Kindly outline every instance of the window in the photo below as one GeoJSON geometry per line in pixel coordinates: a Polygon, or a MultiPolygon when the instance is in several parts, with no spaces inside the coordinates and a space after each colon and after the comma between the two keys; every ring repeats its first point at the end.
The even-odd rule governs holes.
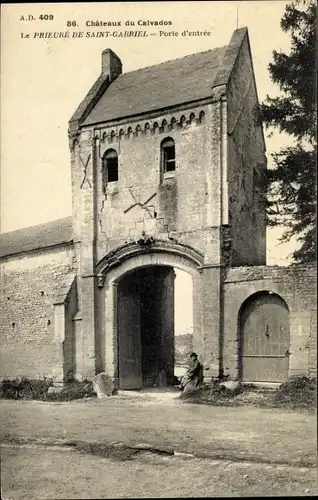
{"type": "Polygon", "coordinates": [[[174,172],[176,167],[175,152],[175,144],[173,139],[172,138],[168,138],[164,140],[163,140],[161,144],[161,156],[162,170],[163,174],[165,174],[169,172],[174,172]]]}
{"type": "Polygon", "coordinates": [[[103,157],[103,183],[104,191],[108,183],[114,182],[118,181],[118,156],[116,151],[112,149],[111,149],[107,151],[106,152],[103,157]]]}

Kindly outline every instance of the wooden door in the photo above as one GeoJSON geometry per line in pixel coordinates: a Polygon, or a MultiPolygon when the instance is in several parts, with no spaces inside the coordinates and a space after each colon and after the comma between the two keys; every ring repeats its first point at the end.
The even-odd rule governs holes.
{"type": "Polygon", "coordinates": [[[118,355],[119,389],[142,389],[141,353],[140,328],[140,303],[138,282],[133,275],[129,275],[120,282],[118,289],[118,355]]]}
{"type": "Polygon", "coordinates": [[[241,377],[243,381],[258,382],[284,382],[288,378],[290,337],[289,326],[289,311],[287,305],[278,295],[266,293],[261,294],[257,294],[246,303],[240,315],[240,323],[241,343],[240,347],[241,367],[241,377]]]}

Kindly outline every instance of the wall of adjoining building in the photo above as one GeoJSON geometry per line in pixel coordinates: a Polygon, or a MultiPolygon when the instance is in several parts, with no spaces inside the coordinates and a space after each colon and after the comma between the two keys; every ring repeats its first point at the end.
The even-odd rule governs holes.
{"type": "Polygon", "coordinates": [[[287,304],[290,314],[290,341],[289,376],[295,375],[316,376],[317,372],[316,364],[317,348],[317,331],[316,327],[317,319],[316,287],[317,283],[316,278],[317,270],[315,265],[293,265],[288,267],[272,266],[238,267],[227,270],[223,287],[224,291],[224,338],[223,355],[224,371],[234,378],[238,377],[239,363],[238,351],[239,339],[238,317],[240,309],[247,298],[258,292],[269,291],[278,294],[287,304]]]}
{"type": "Polygon", "coordinates": [[[30,378],[37,377],[52,377],[56,380],[63,381],[63,346],[64,338],[60,337],[61,332],[56,332],[54,302],[64,302],[61,296],[74,279],[74,268],[73,249],[70,245],[58,248],[41,250],[2,259],[1,264],[1,325],[0,374],[2,378],[8,377],[25,376],[30,378]]]}

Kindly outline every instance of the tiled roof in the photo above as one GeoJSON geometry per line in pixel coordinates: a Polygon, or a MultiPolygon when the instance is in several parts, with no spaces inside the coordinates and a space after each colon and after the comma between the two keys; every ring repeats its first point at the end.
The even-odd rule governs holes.
{"type": "Polygon", "coordinates": [[[151,111],[187,102],[196,101],[211,95],[215,77],[222,63],[227,47],[223,47],[191,55],[127,73],[121,75],[113,81],[83,123],[84,126],[151,111]]]}
{"type": "Polygon", "coordinates": [[[177,105],[183,103],[195,101],[211,96],[215,77],[222,64],[227,47],[222,47],[169,61],[153,66],[122,74],[112,82],[82,124],[87,125],[103,122],[177,105]]]}
{"type": "Polygon", "coordinates": [[[0,258],[3,257],[29,251],[53,246],[64,243],[70,243],[72,240],[72,216],[60,219],[6,233],[0,234],[0,258]]]}

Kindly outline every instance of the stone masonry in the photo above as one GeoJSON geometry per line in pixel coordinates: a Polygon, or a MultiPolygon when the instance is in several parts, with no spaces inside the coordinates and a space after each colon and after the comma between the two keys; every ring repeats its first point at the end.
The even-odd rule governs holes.
{"type": "Polygon", "coordinates": [[[125,372],[125,388],[142,385],[142,366],[156,365],[155,357],[151,362],[141,355],[142,351],[152,353],[154,344],[171,379],[173,358],[173,268],[179,268],[191,274],[193,282],[193,346],[204,366],[205,380],[225,372],[233,378],[239,378],[238,319],[247,298],[255,293],[269,290],[285,299],[290,315],[290,343],[289,374],[313,374],[316,354],[315,277],[314,267],[270,268],[266,266],[266,240],[264,179],[267,165],[264,138],[258,112],[258,102],[247,28],[235,30],[228,46],[124,74],[121,59],[108,48],[102,53],[101,74],[69,121],[69,139],[71,158],[73,217],[52,223],[53,230],[44,225],[2,235],[1,269],[3,316],[1,331],[2,362],[1,376],[50,376],[60,382],[94,377],[97,373],[106,372],[118,388],[125,372]],[[152,289],[153,314],[144,313],[147,301],[141,290],[147,275],[152,289]],[[138,346],[145,329],[149,332],[154,314],[158,318],[153,343],[146,340],[138,346]],[[168,171],[164,147],[165,141],[173,145],[173,167],[168,171]],[[116,158],[115,174],[109,171],[108,157],[116,158]]]}

